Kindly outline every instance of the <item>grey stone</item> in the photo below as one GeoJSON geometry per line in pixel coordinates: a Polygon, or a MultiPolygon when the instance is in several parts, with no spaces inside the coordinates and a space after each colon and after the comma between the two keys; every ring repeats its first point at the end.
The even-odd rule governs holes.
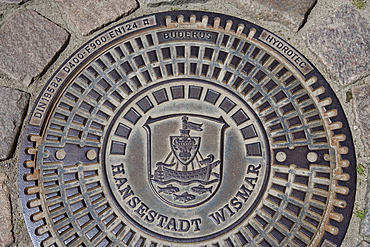
{"type": "Polygon", "coordinates": [[[3,247],[7,246],[13,243],[12,226],[11,207],[9,199],[9,189],[5,183],[7,182],[7,178],[5,174],[4,173],[0,173],[0,223],[1,221],[0,228],[0,246],[3,247]]]}
{"type": "Polygon", "coordinates": [[[257,18],[272,21],[277,21],[282,23],[288,26],[291,30],[296,31],[301,27],[305,20],[305,17],[307,14],[313,7],[316,1],[314,0],[296,1],[298,0],[283,0],[279,1],[273,0],[230,0],[236,2],[241,9],[245,10],[247,14],[257,18]]]}
{"type": "Polygon", "coordinates": [[[209,0],[146,0],[146,4],[151,7],[156,7],[162,5],[178,5],[188,3],[204,3],[208,1],[209,0]]]}
{"type": "Polygon", "coordinates": [[[0,69],[11,77],[18,80],[22,79],[29,83],[31,79],[42,73],[65,44],[68,39],[68,33],[63,29],[40,15],[34,11],[30,10],[22,10],[13,15],[0,29],[0,69]]]}
{"type": "Polygon", "coordinates": [[[16,3],[18,4],[26,1],[21,0],[0,0],[0,2],[11,3],[16,3]]]}
{"type": "MultiPolygon", "coordinates": [[[[370,215],[368,211],[369,211],[369,192],[367,192],[367,206],[366,208],[367,212],[361,223],[360,232],[361,235],[368,237],[370,237],[370,215]]],[[[364,245],[364,247],[366,246],[367,247],[369,245],[364,245]]],[[[359,246],[361,246],[360,244],[359,246]]]]}
{"type": "Polygon", "coordinates": [[[362,242],[358,245],[356,246],[359,247],[370,247],[370,244],[367,242],[363,240],[364,241],[360,241],[362,242]]]}
{"type": "Polygon", "coordinates": [[[304,34],[308,46],[322,61],[327,66],[327,70],[333,78],[343,84],[350,84],[370,73],[370,24],[365,18],[360,15],[358,11],[351,6],[346,5],[338,9],[323,22],[316,25],[304,34]]]}
{"type": "Polygon", "coordinates": [[[29,94],[20,91],[4,87],[0,87],[0,146],[0,160],[11,158],[17,138],[25,113],[27,109],[29,98],[29,94]]]}
{"type": "Polygon", "coordinates": [[[370,120],[369,122],[370,116],[370,85],[361,85],[363,86],[358,86],[353,88],[352,91],[354,105],[355,109],[356,119],[360,127],[362,140],[365,147],[365,151],[369,156],[370,154],[370,120]]]}
{"type": "Polygon", "coordinates": [[[121,17],[130,13],[138,7],[138,3],[134,0],[93,0],[95,1],[87,0],[56,0],[59,2],[65,7],[68,13],[70,18],[74,23],[82,35],[86,35],[110,23],[121,17]]]}

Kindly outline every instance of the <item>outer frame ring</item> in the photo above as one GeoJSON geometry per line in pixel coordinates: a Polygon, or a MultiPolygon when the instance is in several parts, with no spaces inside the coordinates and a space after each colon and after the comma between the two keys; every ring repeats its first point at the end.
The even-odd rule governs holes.
{"type": "MultiPolygon", "coordinates": [[[[21,149],[26,151],[20,155],[19,170],[19,190],[21,195],[23,195],[21,202],[25,215],[30,216],[39,213],[38,207],[35,207],[33,202],[38,200],[37,189],[37,167],[31,164],[37,159],[31,157],[37,155],[36,150],[39,140],[39,136],[43,127],[27,124],[24,136],[29,136],[22,141],[21,149]]],[[[351,178],[347,181],[337,180],[337,186],[352,188],[347,196],[340,193],[336,193],[337,198],[347,202],[346,208],[333,207],[331,211],[344,215],[349,215],[352,210],[355,188],[356,174],[354,169],[355,165],[355,161],[354,148],[349,127],[347,121],[342,121],[343,127],[339,129],[332,128],[332,136],[337,136],[343,134],[346,136],[345,140],[339,139],[335,145],[338,149],[341,157],[340,160],[349,160],[351,167],[342,167],[343,173],[347,173],[351,178]],[[348,152],[346,153],[340,150],[341,147],[348,147],[348,152]]],[[[313,67],[312,71],[303,76],[306,80],[312,77],[316,77],[317,81],[313,84],[315,88],[321,87],[325,87],[325,92],[319,95],[320,100],[329,97],[334,101],[329,105],[325,105],[325,110],[337,109],[338,115],[327,118],[333,123],[337,121],[345,120],[344,113],[333,91],[318,71],[313,67]]],[[[165,17],[170,15],[174,20],[178,14],[184,14],[188,16],[193,13],[199,20],[203,15],[207,15],[212,18],[221,16],[223,19],[228,19],[236,23],[243,23],[248,29],[252,28],[256,30],[256,36],[260,35],[263,29],[246,21],[237,18],[214,13],[189,11],[179,11],[175,12],[161,13],[155,15],[156,21],[156,27],[166,26],[165,17]]],[[[333,243],[340,243],[344,237],[350,218],[349,217],[340,222],[330,219],[329,224],[337,228],[341,232],[340,236],[335,236],[327,230],[320,241],[320,245],[327,240],[333,243]]],[[[43,225],[40,221],[34,222],[27,216],[26,219],[27,227],[30,232],[36,232],[39,227],[43,225]]],[[[44,88],[37,100],[37,103],[61,70],[68,63],[68,59],[52,77],[44,88]]],[[[33,241],[35,245],[39,244],[45,237],[46,233],[39,236],[34,236],[33,241]]],[[[70,56],[71,61],[82,49],[80,49],[70,56]]],[[[61,87],[57,90],[55,95],[60,94],[64,87],[61,87]]],[[[220,27],[226,29],[228,23],[221,23],[220,27]]],[[[93,56],[92,54],[85,58],[85,62],[93,56]]],[[[96,39],[96,37],[85,43],[88,44],[96,39]]],[[[64,78],[64,82],[69,80],[69,75],[64,78]]],[[[36,103],[31,112],[34,112],[37,107],[36,103]]],[[[105,48],[101,46],[96,52],[105,48]]],[[[83,63],[77,65],[76,69],[80,67],[83,63]]],[[[56,102],[54,98],[50,105],[56,102]]],[[[277,51],[272,46],[271,49],[277,51]]],[[[115,28],[106,31],[106,33],[115,28]]]]}

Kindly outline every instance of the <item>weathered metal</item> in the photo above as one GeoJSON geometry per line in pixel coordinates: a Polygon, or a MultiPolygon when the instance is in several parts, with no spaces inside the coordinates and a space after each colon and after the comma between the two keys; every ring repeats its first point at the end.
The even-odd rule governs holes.
{"type": "Polygon", "coordinates": [[[349,221],[355,192],[354,150],[347,122],[337,98],[324,79],[309,61],[286,42],[262,28],[241,19],[209,12],[179,11],[146,16],[121,24],[98,35],[74,53],[56,72],[47,84],[36,102],[26,127],[19,166],[19,185],[24,213],[32,240],[36,246],[328,246],[339,246],[349,221]]]}

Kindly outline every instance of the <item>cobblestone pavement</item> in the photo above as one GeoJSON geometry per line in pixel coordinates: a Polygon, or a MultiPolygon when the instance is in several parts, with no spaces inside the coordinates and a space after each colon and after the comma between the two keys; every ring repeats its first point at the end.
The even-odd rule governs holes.
{"type": "Polygon", "coordinates": [[[0,227],[0,246],[32,246],[21,213],[17,190],[17,158],[20,151],[18,146],[19,136],[27,110],[32,107],[38,94],[57,67],[80,46],[98,32],[106,29],[117,23],[147,14],[172,10],[191,9],[218,12],[239,17],[259,25],[282,37],[308,58],[325,77],[337,95],[346,113],[353,134],[358,166],[358,187],[352,221],[342,246],[369,246],[370,234],[370,192],[366,193],[368,185],[367,171],[370,163],[370,66],[370,4],[360,0],[322,0],[298,1],[286,0],[282,1],[264,0],[109,0],[27,0],[0,0],[0,136],[2,141],[0,145],[0,205],[8,205],[11,201],[11,210],[1,210],[0,218],[3,223],[0,227]],[[14,225],[12,231],[8,224],[14,225]]]}

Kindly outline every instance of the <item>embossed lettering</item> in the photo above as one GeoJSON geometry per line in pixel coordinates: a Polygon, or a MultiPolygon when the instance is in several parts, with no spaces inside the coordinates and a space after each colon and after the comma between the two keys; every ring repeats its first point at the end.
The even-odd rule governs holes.
{"type": "Polygon", "coordinates": [[[242,203],[238,201],[238,199],[234,197],[230,200],[230,204],[231,205],[227,204],[216,212],[212,213],[207,217],[210,217],[213,221],[214,223],[218,225],[225,221],[226,220],[224,208],[228,212],[228,216],[231,217],[237,213],[242,207],[242,203]],[[236,210],[236,212],[231,209],[230,205],[233,206],[234,210],[236,210]]]}
{"type": "Polygon", "coordinates": [[[166,229],[172,230],[173,231],[177,231],[176,226],[176,222],[174,218],[171,218],[169,221],[169,222],[165,228],[166,229]]]}
{"type": "Polygon", "coordinates": [[[224,207],[226,209],[227,209],[230,215],[230,217],[235,214],[235,212],[231,210],[231,209],[227,203],[224,207]]]}
{"type": "Polygon", "coordinates": [[[168,219],[168,217],[160,214],[159,213],[157,218],[159,221],[157,225],[159,227],[163,228],[163,223],[165,223],[168,219]]]}
{"type": "Polygon", "coordinates": [[[35,118],[41,119],[42,118],[42,114],[38,112],[35,112],[33,115],[34,119],[35,118]]]}
{"type": "Polygon", "coordinates": [[[132,195],[134,195],[134,193],[131,188],[129,184],[127,187],[122,190],[119,190],[120,194],[122,195],[122,199],[124,200],[128,197],[132,195]]]}
{"type": "Polygon", "coordinates": [[[251,173],[255,173],[258,177],[259,171],[260,167],[261,169],[261,165],[260,163],[257,167],[254,165],[249,165],[247,169],[247,174],[251,173]]]}
{"type": "Polygon", "coordinates": [[[138,197],[134,197],[125,204],[128,204],[131,208],[135,208],[140,201],[141,203],[141,201],[138,197]]]}
{"type": "Polygon", "coordinates": [[[248,189],[244,186],[246,185],[242,185],[240,189],[236,195],[238,197],[239,197],[244,200],[245,203],[249,198],[251,194],[254,191],[249,189],[248,189]]]}
{"type": "Polygon", "coordinates": [[[136,213],[141,217],[143,217],[145,214],[149,209],[150,208],[143,203],[141,203],[141,205],[135,210],[135,214],[136,213]]]}
{"type": "Polygon", "coordinates": [[[150,25],[150,23],[148,19],[144,19],[143,21],[144,27],[146,25],[150,25]]]}
{"type": "Polygon", "coordinates": [[[155,218],[158,214],[156,211],[152,210],[150,210],[147,215],[146,214],[145,220],[150,223],[154,222],[155,218]]]}
{"type": "Polygon", "coordinates": [[[110,38],[112,38],[112,39],[116,37],[116,34],[115,36],[114,31],[111,31],[108,33],[110,38]]]}
{"type": "Polygon", "coordinates": [[[160,43],[165,42],[171,40],[202,40],[206,41],[215,42],[218,35],[216,33],[204,31],[194,30],[179,30],[177,31],[176,31],[159,32],[158,35],[160,43]]]}
{"type": "Polygon", "coordinates": [[[248,177],[245,177],[244,181],[250,185],[251,185],[254,190],[254,188],[258,179],[257,177],[252,178],[248,177]]]}
{"type": "Polygon", "coordinates": [[[63,72],[64,70],[67,74],[68,73],[72,70],[68,67],[67,66],[63,67],[63,72]]]}
{"type": "Polygon", "coordinates": [[[189,221],[180,219],[179,221],[180,225],[179,227],[179,231],[184,232],[185,232],[189,231],[190,227],[190,225],[189,221]]]}
{"type": "Polygon", "coordinates": [[[52,95],[48,93],[44,93],[43,96],[47,98],[51,98],[52,96],[52,95]]]}
{"type": "Polygon", "coordinates": [[[242,208],[243,204],[235,197],[230,200],[230,205],[233,206],[234,210],[238,211],[237,212],[242,208]]]}
{"type": "Polygon", "coordinates": [[[126,183],[127,181],[127,179],[125,178],[114,178],[117,188],[120,189],[122,185],[126,183]]]}
{"type": "Polygon", "coordinates": [[[194,225],[195,227],[194,231],[200,231],[200,226],[199,226],[201,223],[201,219],[199,218],[195,219],[192,219],[191,221],[191,225],[194,225]]]}
{"type": "Polygon", "coordinates": [[[121,164],[117,165],[116,166],[112,165],[112,169],[113,175],[114,176],[121,173],[124,174],[125,174],[124,165],[122,162],[121,164]]]}
{"type": "Polygon", "coordinates": [[[200,231],[201,220],[200,218],[187,220],[181,219],[171,218],[152,209],[150,209],[150,205],[145,204],[142,199],[136,196],[130,185],[128,184],[129,182],[128,178],[122,177],[125,173],[125,167],[123,163],[116,165],[111,165],[114,181],[116,187],[121,195],[123,200],[127,200],[125,203],[129,209],[133,210],[133,212],[140,217],[145,221],[149,223],[155,223],[157,227],[162,228],[166,230],[177,232],[177,231],[184,232],[188,232],[191,228],[195,231],[200,231]]]}
{"type": "Polygon", "coordinates": [[[305,74],[309,73],[313,69],[311,65],[309,65],[301,55],[291,47],[283,41],[274,35],[267,32],[268,31],[263,31],[260,36],[259,38],[271,46],[274,47],[282,54],[286,57],[294,64],[305,74]]]}
{"type": "Polygon", "coordinates": [[[222,208],[220,209],[216,212],[209,215],[210,218],[218,225],[222,222],[224,222],[225,221],[224,208],[222,208]]]}
{"type": "Polygon", "coordinates": [[[58,83],[54,82],[51,82],[50,85],[51,86],[56,88],[59,87],[59,84],[58,84],[62,79],[58,77],[55,78],[58,83]]]}
{"type": "Polygon", "coordinates": [[[40,110],[40,109],[45,110],[47,105],[47,103],[42,102],[39,102],[38,106],[37,104],[37,110],[41,111],[40,110]]]}

